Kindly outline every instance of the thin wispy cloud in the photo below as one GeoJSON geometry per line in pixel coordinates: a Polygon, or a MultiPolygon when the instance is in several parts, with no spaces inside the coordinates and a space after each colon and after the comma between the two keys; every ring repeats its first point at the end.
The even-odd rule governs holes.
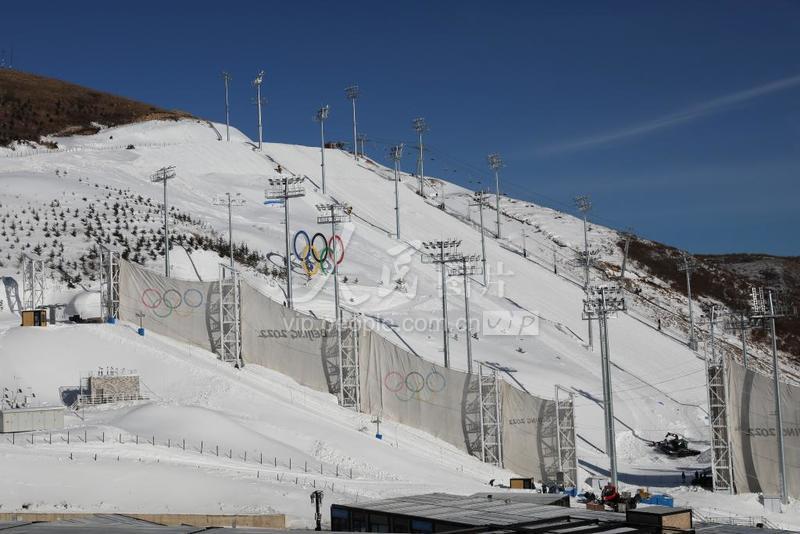
{"type": "Polygon", "coordinates": [[[572,141],[547,145],[536,151],[540,155],[556,154],[581,150],[610,144],[627,139],[647,135],[660,130],[698,119],[723,110],[733,105],[794,87],[800,86],[800,75],[795,75],[746,90],[734,93],[701,103],[681,111],[639,124],[590,136],[572,141]]]}

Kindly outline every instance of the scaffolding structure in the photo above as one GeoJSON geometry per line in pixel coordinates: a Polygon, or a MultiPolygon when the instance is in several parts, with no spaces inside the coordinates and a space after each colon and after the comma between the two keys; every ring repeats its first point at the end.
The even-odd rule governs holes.
{"type": "Polygon", "coordinates": [[[119,317],[119,284],[120,254],[103,245],[99,245],[100,271],[101,305],[104,322],[115,322],[119,317]]]}
{"type": "Polygon", "coordinates": [[[44,307],[44,260],[40,259],[24,254],[22,258],[23,276],[23,305],[26,310],[34,310],[44,307]]]}
{"type": "Polygon", "coordinates": [[[233,363],[238,368],[245,366],[242,359],[241,340],[240,297],[240,281],[239,272],[228,265],[220,264],[219,289],[219,326],[220,332],[219,357],[224,361],[233,363]]]}
{"type": "Polygon", "coordinates": [[[501,401],[498,375],[496,369],[483,362],[479,362],[478,379],[478,386],[480,405],[481,455],[482,462],[502,467],[503,463],[502,451],[501,414],[501,401]]]}
{"type": "Polygon", "coordinates": [[[340,312],[342,319],[341,360],[339,402],[341,406],[360,411],[360,403],[359,346],[358,342],[359,334],[359,322],[358,315],[351,311],[342,308],[340,312]]]}
{"type": "Polygon", "coordinates": [[[706,358],[706,366],[711,434],[711,447],[712,457],[711,461],[713,486],[714,491],[732,494],[734,490],[729,429],[728,421],[725,354],[716,350],[714,333],[716,308],[712,306],[710,322],[711,342],[710,356],[706,358]]]}
{"type": "Polygon", "coordinates": [[[563,473],[563,486],[568,487],[577,487],[577,460],[575,436],[574,409],[574,393],[556,384],[555,389],[555,402],[557,429],[557,449],[559,472],[563,473]],[[566,399],[559,397],[560,390],[568,395],[566,399]]]}

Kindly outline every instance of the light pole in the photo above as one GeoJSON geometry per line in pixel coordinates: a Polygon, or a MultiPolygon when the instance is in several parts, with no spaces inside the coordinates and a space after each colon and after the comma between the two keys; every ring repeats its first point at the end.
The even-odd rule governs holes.
{"type": "Polygon", "coordinates": [[[485,234],[483,214],[483,209],[486,199],[486,194],[484,190],[474,192],[474,202],[469,206],[477,206],[479,209],[479,216],[481,240],[481,254],[483,282],[484,287],[488,286],[486,259],[485,238],[485,234]]]}
{"type": "MultiPolygon", "coordinates": [[[[319,213],[317,220],[317,224],[325,224],[329,223],[331,226],[331,237],[329,241],[329,246],[331,250],[333,268],[332,269],[334,280],[334,293],[335,315],[337,334],[337,346],[338,362],[341,378],[342,368],[342,330],[339,290],[338,269],[338,264],[337,239],[341,240],[336,233],[336,225],[339,223],[349,222],[351,219],[351,207],[337,203],[332,203],[328,204],[317,204],[316,207],[319,213]]],[[[340,379],[339,397],[340,405],[343,403],[343,389],[340,379]]]]}
{"type": "Polygon", "coordinates": [[[418,193],[420,196],[424,196],[424,154],[423,135],[428,129],[425,119],[421,117],[419,117],[412,120],[414,130],[418,133],[419,150],[417,166],[418,188],[418,193]]]}
{"type": "Polygon", "coordinates": [[[470,289],[469,280],[470,275],[477,274],[481,269],[477,263],[479,258],[477,255],[461,256],[460,261],[455,261],[449,268],[449,275],[462,276],[463,282],[465,301],[465,329],[467,356],[468,374],[473,374],[473,360],[471,342],[470,307],[469,296],[470,289]]]}
{"type": "Polygon", "coordinates": [[[588,287],[584,304],[583,319],[591,322],[596,316],[599,324],[604,405],[606,440],[606,446],[610,464],[611,480],[615,487],[618,483],[618,477],[615,432],[615,420],[613,408],[613,395],[611,374],[610,351],[608,328],[608,315],[621,311],[625,311],[626,306],[621,287],[588,287]]]}
{"type": "Polygon", "coordinates": [[[691,273],[695,270],[697,265],[695,260],[688,253],[684,252],[682,254],[682,262],[678,267],[678,271],[682,271],[686,273],[687,292],[689,307],[689,319],[690,323],[689,342],[689,347],[693,350],[697,350],[697,344],[695,332],[693,310],[691,287],[691,273]]]}
{"type": "Polygon", "coordinates": [[[422,255],[422,262],[427,263],[438,264],[441,271],[442,299],[443,337],[444,365],[448,369],[450,365],[449,356],[449,331],[447,307],[447,264],[461,261],[463,256],[458,249],[462,240],[452,239],[446,239],[427,242],[423,242],[423,246],[428,252],[422,255]]]}
{"type": "Polygon", "coordinates": [[[368,140],[367,136],[363,133],[359,133],[357,137],[357,139],[360,144],[360,153],[362,157],[366,158],[365,151],[365,145],[368,140]]]}
{"type": "Polygon", "coordinates": [[[163,203],[164,219],[163,223],[164,235],[165,259],[165,277],[170,278],[169,246],[168,215],[169,211],[167,199],[167,181],[176,177],[175,165],[167,167],[162,167],[151,176],[151,182],[158,183],[163,183],[163,203]]]}
{"type": "Polygon", "coordinates": [[[224,81],[225,93],[225,106],[226,128],[226,137],[228,142],[230,142],[230,131],[229,126],[230,122],[229,117],[229,82],[232,78],[228,72],[224,71],[223,70],[222,75],[224,81]]]}
{"type": "Polygon", "coordinates": [[[356,101],[360,94],[360,90],[357,83],[345,88],[345,95],[352,102],[353,130],[353,146],[354,158],[358,161],[358,141],[357,132],[356,109],[356,101]]]}
{"type": "Polygon", "coordinates": [[[232,234],[232,208],[235,207],[243,206],[246,201],[240,198],[241,194],[237,192],[234,196],[229,192],[227,192],[222,195],[216,197],[212,200],[213,205],[222,206],[227,206],[228,216],[229,237],[230,257],[230,263],[231,269],[235,269],[234,262],[234,248],[232,234]]]}
{"type": "Polygon", "coordinates": [[[624,254],[622,263],[621,268],[620,280],[623,285],[624,283],[627,263],[629,255],[629,248],[631,240],[635,238],[635,235],[632,230],[627,230],[621,233],[624,238],[624,254]]]}
{"type": "Polygon", "coordinates": [[[400,162],[404,146],[401,142],[401,144],[390,147],[390,157],[394,163],[395,200],[396,222],[396,238],[400,240],[400,221],[399,198],[400,165],[400,162]]]}
{"type": "Polygon", "coordinates": [[[252,83],[256,88],[257,95],[256,100],[258,116],[258,150],[261,151],[263,142],[262,117],[262,107],[261,86],[263,82],[264,71],[261,70],[252,83]]]}
{"type": "MultiPolygon", "coordinates": [[[[593,259],[589,252],[588,239],[588,225],[587,214],[591,209],[592,205],[589,197],[585,195],[580,195],[574,199],[577,207],[582,214],[583,218],[584,250],[582,256],[582,261],[584,269],[584,290],[588,295],[590,272],[590,266],[593,259]]],[[[593,351],[593,331],[592,322],[588,320],[588,340],[589,348],[593,351]]]]}
{"type": "Polygon", "coordinates": [[[329,115],[329,106],[326,105],[319,108],[314,118],[315,121],[319,122],[320,126],[321,142],[321,177],[322,193],[326,194],[325,164],[325,147],[324,124],[329,115]]]}
{"type": "Polygon", "coordinates": [[[268,179],[269,188],[265,192],[265,198],[269,200],[282,199],[284,204],[285,247],[286,282],[287,308],[293,309],[292,286],[292,275],[290,251],[290,231],[289,210],[288,199],[293,198],[301,197],[306,194],[302,184],[304,177],[278,177],[268,179]]]}
{"type": "Polygon", "coordinates": [[[499,171],[499,169],[503,167],[503,161],[498,153],[488,154],[487,158],[489,167],[493,170],[496,184],[496,196],[495,200],[496,214],[497,238],[501,239],[501,226],[500,203],[499,171]]]}
{"type": "Polygon", "coordinates": [[[751,292],[751,318],[769,323],[771,334],[771,341],[773,357],[773,384],[776,420],[776,429],[778,453],[781,500],[782,504],[788,504],[788,495],[785,458],[784,431],[783,427],[782,406],[780,391],[780,371],[777,350],[776,319],[796,315],[795,310],[788,304],[780,301],[769,289],[765,298],[764,289],[752,287],[751,292]]]}

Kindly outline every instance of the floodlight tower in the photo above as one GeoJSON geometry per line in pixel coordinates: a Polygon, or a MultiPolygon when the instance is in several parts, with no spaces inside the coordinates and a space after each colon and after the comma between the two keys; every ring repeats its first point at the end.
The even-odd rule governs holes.
{"type": "Polygon", "coordinates": [[[330,106],[326,105],[319,108],[314,118],[315,121],[319,122],[320,126],[321,140],[321,175],[322,193],[326,195],[325,165],[325,147],[324,122],[328,119],[330,106]]]}
{"type": "Polygon", "coordinates": [[[621,288],[617,287],[596,286],[588,288],[584,302],[583,319],[590,322],[597,316],[599,325],[601,352],[601,363],[603,387],[606,441],[606,447],[610,462],[611,480],[614,485],[618,485],[618,475],[615,436],[615,421],[613,407],[613,395],[611,375],[610,350],[608,330],[608,318],[610,313],[613,317],[618,311],[626,311],[626,305],[621,288]]]}
{"type": "Polygon", "coordinates": [[[288,202],[290,198],[295,198],[305,196],[305,191],[302,185],[304,177],[278,177],[268,179],[268,188],[265,192],[265,198],[269,200],[279,199],[283,200],[284,206],[285,246],[286,284],[287,308],[293,309],[292,288],[292,274],[290,254],[290,232],[289,209],[288,202]]]}
{"type": "Polygon", "coordinates": [[[213,205],[222,206],[227,206],[228,216],[229,237],[230,259],[230,265],[231,269],[235,269],[234,260],[234,248],[232,234],[232,208],[243,206],[246,201],[241,198],[241,193],[232,194],[229,192],[216,196],[212,201],[213,205]]]}
{"type": "Polygon", "coordinates": [[[449,356],[449,332],[447,308],[447,264],[452,263],[461,262],[463,257],[459,250],[461,240],[453,239],[446,239],[427,242],[423,242],[423,246],[428,252],[422,255],[422,263],[430,263],[439,265],[441,272],[442,298],[443,336],[444,366],[448,369],[450,365],[449,356]]]}
{"type": "Polygon", "coordinates": [[[501,226],[500,203],[499,173],[499,169],[503,167],[503,161],[499,154],[494,153],[487,156],[488,165],[493,170],[496,184],[496,196],[495,200],[496,208],[496,214],[497,238],[501,238],[501,226]]]}
{"type": "MultiPolygon", "coordinates": [[[[584,248],[582,259],[584,270],[584,291],[588,292],[589,287],[590,269],[592,259],[590,253],[588,243],[588,225],[587,214],[591,209],[592,205],[589,197],[585,195],[581,195],[574,198],[577,207],[582,214],[583,218],[584,248]]],[[[593,350],[593,329],[591,319],[588,323],[588,340],[589,348],[593,350]]]]}
{"type": "Polygon", "coordinates": [[[225,106],[226,128],[226,138],[229,143],[230,141],[230,133],[229,106],[229,82],[232,78],[228,72],[224,71],[222,73],[222,77],[224,81],[225,93],[225,106]]]}
{"type": "Polygon", "coordinates": [[[483,208],[486,201],[486,192],[482,190],[474,193],[474,202],[468,205],[473,206],[477,206],[479,209],[479,216],[481,240],[481,255],[483,282],[484,287],[488,286],[486,262],[485,235],[483,213],[483,208]]]}
{"type": "Polygon", "coordinates": [[[263,142],[262,117],[262,105],[261,88],[265,72],[261,69],[252,83],[256,88],[257,95],[256,96],[256,101],[258,116],[258,150],[261,151],[263,142]]]}
{"type": "Polygon", "coordinates": [[[400,164],[404,145],[403,143],[390,147],[390,157],[394,163],[395,200],[396,222],[396,238],[400,240],[400,222],[399,199],[400,164]]]}
{"type": "Polygon", "coordinates": [[[796,310],[789,304],[780,300],[777,295],[773,294],[772,290],[768,290],[765,298],[764,289],[752,287],[751,292],[751,318],[757,320],[768,322],[770,326],[773,358],[773,383],[775,406],[776,422],[781,498],[782,504],[788,504],[788,497],[783,426],[782,407],[780,391],[780,371],[777,350],[776,319],[796,315],[796,310]]]}
{"type": "Polygon", "coordinates": [[[170,278],[169,246],[168,216],[169,212],[167,197],[167,181],[176,177],[175,165],[167,167],[162,167],[151,176],[151,182],[156,183],[163,183],[163,203],[164,219],[163,223],[164,231],[165,263],[165,277],[170,278]]]}
{"type": "MultiPolygon", "coordinates": [[[[317,204],[316,207],[319,213],[317,220],[317,224],[324,224],[329,223],[331,226],[331,237],[329,241],[331,250],[333,268],[335,316],[337,335],[337,345],[338,363],[341,377],[341,373],[343,360],[342,349],[342,316],[340,306],[338,271],[338,262],[336,225],[339,223],[349,222],[351,218],[352,207],[346,205],[337,203],[332,203],[328,204],[317,204]]],[[[340,387],[339,396],[341,401],[343,397],[343,389],[340,382],[340,387]]]]}
{"type": "Polygon", "coordinates": [[[419,117],[412,120],[414,130],[418,133],[419,150],[417,166],[418,188],[417,194],[424,197],[424,154],[423,135],[428,129],[425,119],[421,117],[419,117]]]}
{"type": "Polygon", "coordinates": [[[693,310],[691,287],[691,275],[697,266],[695,259],[687,253],[683,251],[682,256],[682,261],[678,266],[678,271],[682,271],[686,273],[687,293],[689,304],[689,318],[690,322],[689,343],[689,347],[693,350],[697,350],[697,344],[695,332],[693,310]]]}
{"type": "Polygon", "coordinates": [[[477,255],[461,256],[460,262],[456,261],[449,268],[449,275],[462,276],[463,282],[465,301],[465,328],[467,355],[468,374],[473,374],[473,360],[471,342],[470,307],[469,296],[470,291],[469,278],[472,274],[477,274],[482,270],[478,262],[480,258],[477,255]]]}
{"type": "Polygon", "coordinates": [[[356,101],[360,94],[359,85],[354,84],[345,88],[345,96],[352,102],[353,122],[353,139],[354,143],[353,150],[355,159],[358,160],[358,144],[356,114],[356,101]]]}

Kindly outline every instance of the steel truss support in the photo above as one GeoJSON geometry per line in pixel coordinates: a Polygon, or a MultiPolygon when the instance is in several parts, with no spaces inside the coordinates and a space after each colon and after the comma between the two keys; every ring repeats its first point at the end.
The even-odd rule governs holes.
{"type": "Polygon", "coordinates": [[[107,322],[115,322],[119,317],[119,282],[120,254],[103,245],[99,245],[100,271],[101,304],[103,316],[103,320],[107,322]]]}
{"type": "Polygon", "coordinates": [[[501,414],[501,401],[498,375],[496,369],[490,367],[481,361],[479,365],[478,381],[480,408],[481,442],[482,449],[481,454],[482,461],[501,467],[503,463],[502,449],[501,414]]]}
{"type": "Polygon", "coordinates": [[[575,428],[574,393],[556,384],[555,389],[555,399],[557,430],[557,442],[559,470],[564,476],[563,483],[565,487],[577,487],[577,459],[575,437],[575,428]],[[567,398],[560,397],[558,392],[567,393],[567,398]]]}
{"type": "Polygon", "coordinates": [[[714,309],[712,309],[711,327],[711,352],[710,357],[706,359],[706,366],[711,433],[712,471],[713,489],[718,492],[733,493],[734,489],[731,456],[730,437],[727,406],[726,367],[726,359],[724,354],[717,355],[714,341],[714,309]]]}
{"type": "Polygon", "coordinates": [[[44,307],[44,260],[31,257],[26,254],[22,257],[23,265],[23,306],[28,310],[38,309],[44,307]]]}
{"type": "Polygon", "coordinates": [[[236,368],[245,366],[242,359],[241,342],[240,296],[240,281],[239,272],[228,265],[220,264],[219,289],[219,324],[220,332],[219,355],[223,361],[232,362],[236,368]]]}
{"type": "Polygon", "coordinates": [[[359,338],[360,329],[358,315],[341,307],[340,316],[342,321],[340,363],[340,381],[339,402],[341,406],[360,411],[359,338]]]}

